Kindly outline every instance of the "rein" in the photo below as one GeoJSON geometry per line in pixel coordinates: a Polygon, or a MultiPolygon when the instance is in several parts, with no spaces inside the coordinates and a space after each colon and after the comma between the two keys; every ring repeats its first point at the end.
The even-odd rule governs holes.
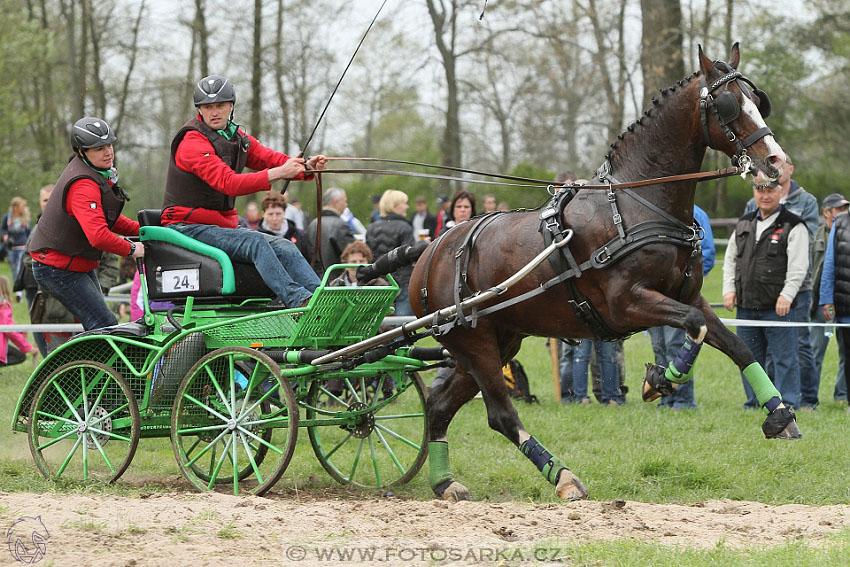
{"type": "MultiPolygon", "coordinates": [[[[415,177],[483,184],[507,186],[521,188],[542,186],[555,187],[550,181],[486,172],[462,168],[391,159],[364,157],[329,157],[328,161],[357,161],[390,163],[417,166],[487,176],[492,178],[526,182],[526,184],[505,183],[496,181],[475,180],[454,176],[397,170],[375,169],[329,169],[313,172],[318,175],[333,174],[359,174],[392,175],[415,177]]],[[[567,186],[577,187],[582,189],[613,190],[689,180],[705,181],[747,173],[746,169],[739,167],[731,167],[710,171],[668,176],[628,182],[620,182],[608,177],[611,183],[599,184],[568,184],[567,186]]]]}

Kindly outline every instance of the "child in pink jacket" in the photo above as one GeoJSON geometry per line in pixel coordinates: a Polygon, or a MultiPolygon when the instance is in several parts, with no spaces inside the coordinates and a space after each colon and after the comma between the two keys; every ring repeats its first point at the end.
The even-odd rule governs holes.
{"type": "MultiPolygon", "coordinates": [[[[0,332],[0,366],[10,366],[22,363],[26,358],[26,354],[32,354],[33,364],[37,361],[38,351],[26,339],[24,334],[19,332],[0,332]],[[7,345],[10,340],[14,345],[7,345]]],[[[12,314],[11,297],[11,287],[9,279],[4,276],[0,276],[0,325],[15,325],[12,314]]]]}

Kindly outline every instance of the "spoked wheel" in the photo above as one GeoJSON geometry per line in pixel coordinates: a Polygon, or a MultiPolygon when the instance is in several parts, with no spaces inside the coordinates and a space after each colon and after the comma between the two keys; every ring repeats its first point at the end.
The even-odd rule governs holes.
{"type": "Polygon", "coordinates": [[[176,459],[183,475],[199,489],[232,488],[233,493],[248,492],[259,495],[265,493],[279,480],[289,463],[295,448],[298,428],[298,409],[291,385],[282,379],[279,366],[267,356],[258,351],[241,347],[224,347],[208,353],[192,367],[178,389],[172,413],[171,439],[176,459]]]}
{"type": "MultiPolygon", "coordinates": [[[[227,471],[222,471],[214,480],[211,475],[214,470],[218,459],[227,442],[224,438],[220,438],[208,452],[209,458],[204,458],[191,464],[192,469],[198,477],[208,483],[211,479],[216,484],[225,484],[232,483],[233,478],[232,474],[228,476],[227,471]]],[[[235,366],[235,373],[237,384],[246,382],[254,369],[251,364],[244,361],[236,361],[235,366]]],[[[210,443],[218,436],[208,430],[200,433],[187,450],[187,454],[192,454],[200,443],[210,443]]],[[[263,461],[268,451],[268,445],[260,443],[254,458],[255,462],[259,464],[263,461]]],[[[252,467],[249,462],[245,467],[240,470],[237,478],[244,481],[252,472],[252,467]]],[[[267,443],[271,441],[273,428],[265,428],[259,436],[267,443]]],[[[267,399],[260,404],[260,413],[268,415],[271,411],[271,405],[267,399]]],[[[266,378],[272,376],[268,374],[266,378]]]]}
{"type": "Polygon", "coordinates": [[[342,393],[330,390],[326,381],[315,381],[311,383],[306,402],[308,419],[316,424],[307,427],[313,449],[324,469],[338,482],[369,488],[383,488],[406,483],[414,477],[426,460],[428,429],[425,408],[425,387],[417,372],[393,373],[401,377],[400,381],[393,380],[389,373],[367,378],[345,378],[342,393]]]}
{"type": "Polygon", "coordinates": [[[129,385],[114,369],[99,362],[83,360],[69,363],[58,368],[46,378],[35,394],[30,413],[28,438],[31,451],[36,464],[42,474],[49,479],[68,479],[88,482],[111,483],[120,477],[129,465],[137,448],[140,431],[140,418],[136,399],[129,385]]]}

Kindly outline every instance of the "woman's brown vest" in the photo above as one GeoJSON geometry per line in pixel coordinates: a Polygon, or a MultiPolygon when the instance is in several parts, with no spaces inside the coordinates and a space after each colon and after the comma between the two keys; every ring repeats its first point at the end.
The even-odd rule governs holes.
{"type": "Polygon", "coordinates": [[[84,162],[79,155],[73,155],[57,181],[53,192],[38,223],[38,228],[30,244],[30,250],[34,252],[46,249],[51,249],[70,256],[76,256],[99,261],[103,251],[91,246],[78,220],[66,212],[67,191],[73,183],[82,179],[88,179],[97,183],[101,191],[101,204],[107,226],[111,229],[119,217],[127,199],[126,195],[118,185],[110,187],[104,177],[84,162]]]}
{"type": "Polygon", "coordinates": [[[171,153],[167,175],[165,194],[163,202],[163,210],[171,206],[191,207],[222,211],[232,210],[235,205],[235,198],[218,191],[194,174],[183,170],[177,167],[175,158],[178,147],[188,131],[198,131],[210,141],[217,155],[232,169],[237,173],[241,173],[245,167],[247,159],[247,138],[238,133],[232,140],[228,140],[219,134],[196,117],[186,122],[174,138],[171,145],[171,153]]]}

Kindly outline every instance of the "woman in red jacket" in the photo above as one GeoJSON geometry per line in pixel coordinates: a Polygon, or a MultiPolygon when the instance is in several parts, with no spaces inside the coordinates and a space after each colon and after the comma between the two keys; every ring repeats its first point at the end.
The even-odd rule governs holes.
{"type": "Polygon", "coordinates": [[[114,164],[113,142],[117,139],[106,122],[97,118],[87,117],[76,121],[71,132],[71,142],[74,153],[55,185],[31,241],[30,249],[33,260],[33,275],[42,290],[58,299],[80,322],[86,330],[117,324],[117,319],[105,303],[95,270],[103,252],[136,258],[144,257],[144,248],[141,242],[131,242],[116,235],[138,236],[140,224],[120,214],[128,197],[118,183],[118,174],[114,164]]]}

